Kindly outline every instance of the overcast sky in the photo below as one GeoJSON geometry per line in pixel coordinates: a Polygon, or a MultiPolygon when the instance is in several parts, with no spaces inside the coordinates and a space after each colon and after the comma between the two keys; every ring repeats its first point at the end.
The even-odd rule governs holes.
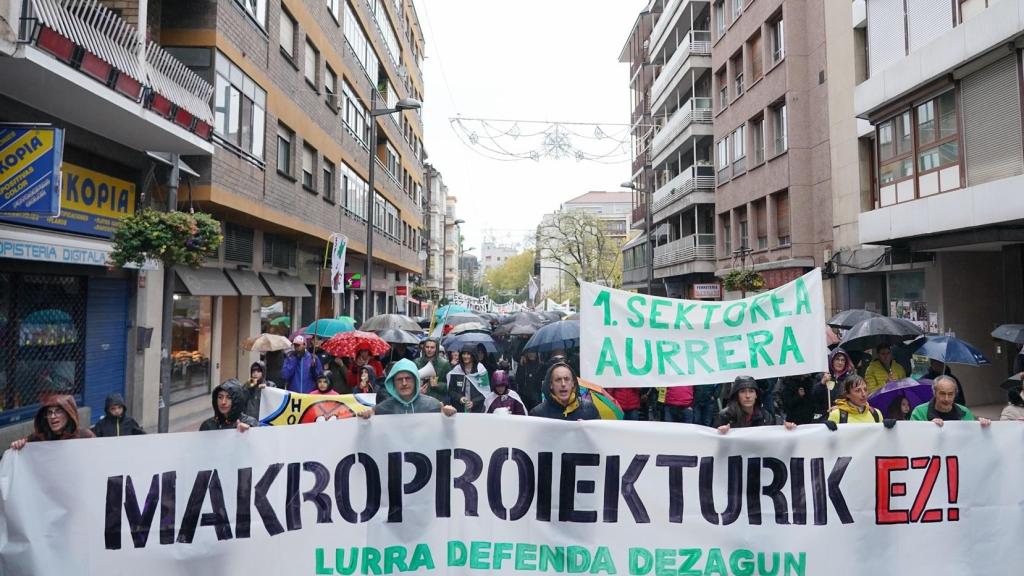
{"type": "MultiPolygon", "coordinates": [[[[479,245],[490,230],[499,239],[520,240],[538,225],[542,214],[556,210],[562,202],[590,190],[619,190],[618,184],[629,179],[630,165],[628,161],[610,165],[571,159],[509,162],[486,159],[462,142],[448,122],[451,117],[616,123],[629,123],[628,64],[619,64],[618,55],[645,0],[414,0],[426,40],[424,112],[425,145],[430,161],[442,174],[450,193],[458,197],[457,216],[467,222],[461,226],[467,247],[479,245]]],[[[608,146],[580,141],[596,152],[608,146]]]]}

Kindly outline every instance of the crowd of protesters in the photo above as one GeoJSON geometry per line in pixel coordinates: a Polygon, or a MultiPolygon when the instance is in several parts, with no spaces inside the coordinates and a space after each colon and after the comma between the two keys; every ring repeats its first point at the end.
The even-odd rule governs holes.
{"type": "MultiPolygon", "coordinates": [[[[247,378],[227,380],[211,391],[212,416],[201,424],[200,431],[230,429],[244,431],[258,425],[261,391],[268,386],[284,388],[292,392],[327,395],[362,394],[375,396],[374,408],[361,412],[359,417],[438,412],[450,417],[462,412],[528,416],[564,420],[592,420],[601,418],[591,391],[579,383],[578,357],[561,349],[542,355],[529,350],[511,361],[508,354],[493,354],[481,345],[467,345],[455,350],[444,350],[438,340],[429,338],[416,347],[393,348],[383,357],[374,357],[368,349],[359,349],[353,358],[335,358],[319,349],[319,342],[297,335],[280,371],[280,384],[267,379],[264,363],[252,363],[247,378]]],[[[962,387],[947,365],[931,360],[925,379],[932,381],[932,399],[914,406],[906,395],[896,394],[887,406],[871,406],[869,397],[888,383],[901,380],[910,372],[894,355],[890,346],[878,346],[871,355],[851,355],[839,347],[830,353],[827,373],[792,376],[765,381],[742,375],[730,383],[711,385],[607,389],[625,420],[688,423],[715,428],[724,435],[734,428],[781,425],[790,430],[800,425],[822,424],[832,430],[847,424],[880,424],[892,429],[899,420],[929,421],[941,427],[946,421],[978,421],[983,428],[990,425],[989,419],[976,417],[966,406],[962,387]]],[[[54,394],[44,397],[34,420],[34,433],[10,444],[15,451],[31,442],[144,434],[142,427],[128,415],[124,399],[116,393],[107,398],[104,415],[91,429],[80,426],[77,404],[71,395],[54,394]]],[[[1008,390],[1008,402],[1000,419],[1024,421],[1024,400],[1020,386],[1008,390]]]]}

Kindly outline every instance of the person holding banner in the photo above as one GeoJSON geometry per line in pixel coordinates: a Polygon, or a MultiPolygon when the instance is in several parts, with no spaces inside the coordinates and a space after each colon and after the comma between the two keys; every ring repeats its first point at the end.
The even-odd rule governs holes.
{"type": "MultiPolygon", "coordinates": [[[[446,416],[455,416],[456,410],[453,406],[443,405],[436,399],[420,393],[420,381],[419,370],[411,360],[403,359],[395,363],[385,381],[385,385],[389,398],[380,403],[373,409],[371,414],[382,415],[392,415],[441,412],[446,416]]],[[[365,417],[369,417],[371,411],[367,411],[365,417]]]]}
{"type": "Polygon", "coordinates": [[[544,380],[544,388],[546,392],[544,400],[530,411],[529,415],[544,418],[566,420],[598,420],[600,416],[596,408],[588,398],[583,397],[577,377],[569,364],[564,362],[559,362],[550,366],[544,380]]]}
{"type": "Polygon", "coordinates": [[[484,409],[484,399],[491,393],[490,384],[490,377],[487,370],[477,359],[475,345],[467,342],[460,351],[459,364],[448,373],[447,380],[447,395],[446,404],[458,407],[464,412],[482,413],[484,409]]]}
{"type": "Polygon", "coordinates": [[[837,399],[842,396],[842,382],[847,376],[856,372],[856,367],[849,354],[844,349],[836,347],[829,355],[829,371],[822,374],[821,383],[815,386],[813,392],[816,413],[823,416],[828,414],[837,399]]]}
{"type": "MultiPolygon", "coordinates": [[[[733,428],[740,428],[766,426],[779,424],[778,420],[775,415],[763,409],[760,396],[761,392],[756,380],[749,376],[737,376],[730,387],[730,395],[725,407],[718,413],[717,428],[720,434],[726,434],[733,428]]],[[[797,426],[791,422],[784,422],[785,427],[791,430],[797,426]]]]}
{"type": "Polygon", "coordinates": [[[826,424],[831,430],[836,430],[835,424],[858,423],[885,423],[886,428],[892,428],[895,424],[895,420],[884,419],[880,410],[869,405],[868,400],[868,388],[864,378],[852,373],[844,379],[842,385],[843,393],[842,398],[838,399],[829,414],[826,424]]]}
{"type": "Polygon", "coordinates": [[[223,382],[212,391],[211,396],[214,415],[200,425],[199,431],[206,431],[230,429],[234,428],[243,433],[249,428],[259,426],[259,422],[253,417],[243,413],[246,396],[241,384],[237,380],[232,378],[223,382]]]}
{"type": "Polygon", "coordinates": [[[910,417],[911,421],[931,421],[941,428],[945,421],[979,421],[982,427],[988,427],[992,422],[986,418],[978,418],[965,406],[955,403],[957,392],[957,382],[952,376],[942,375],[933,381],[932,387],[934,396],[930,401],[915,407],[910,417]]]}
{"type": "Polygon", "coordinates": [[[439,341],[434,338],[428,338],[422,342],[420,347],[422,355],[414,361],[417,367],[421,369],[429,363],[433,366],[434,375],[424,382],[420,391],[442,402],[447,396],[447,374],[452,368],[451,364],[439,353],[439,341]]]}
{"type": "Polygon", "coordinates": [[[34,442],[95,437],[94,433],[88,429],[80,428],[77,405],[73,396],[65,394],[51,394],[43,397],[41,405],[34,418],[34,433],[15,441],[9,446],[13,450],[21,450],[27,443],[34,442]]]}

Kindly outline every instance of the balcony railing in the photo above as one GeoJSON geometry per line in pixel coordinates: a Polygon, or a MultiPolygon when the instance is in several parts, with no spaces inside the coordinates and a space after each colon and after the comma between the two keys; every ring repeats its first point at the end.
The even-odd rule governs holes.
{"type": "Polygon", "coordinates": [[[635,223],[644,221],[646,217],[646,204],[640,204],[632,209],[632,217],[631,221],[635,223]]]}
{"type": "Polygon", "coordinates": [[[655,213],[667,207],[677,200],[696,190],[705,189],[709,191],[713,190],[715,186],[714,167],[707,165],[695,165],[683,170],[681,173],[661,187],[655,193],[653,199],[653,207],[655,213]]]}
{"type": "Polygon", "coordinates": [[[663,94],[686,60],[692,55],[710,56],[711,50],[710,32],[706,30],[690,30],[683,39],[667,63],[661,69],[652,86],[652,93],[657,101],[659,95],[663,94]]]}
{"type": "Polygon", "coordinates": [[[656,151],[660,150],[675,136],[682,132],[693,123],[701,123],[710,124],[712,120],[712,99],[708,97],[693,97],[688,100],[668,118],[667,122],[660,128],[653,140],[653,147],[656,151]]]}
{"type": "Polygon", "coordinates": [[[736,177],[745,173],[746,171],[746,156],[739,158],[735,159],[732,165],[732,176],[736,177]]]}
{"type": "Polygon", "coordinates": [[[153,42],[143,40],[138,30],[97,0],[25,0],[23,40],[34,44],[40,49],[131,100],[144,103],[147,108],[206,139],[212,135],[213,113],[210,102],[214,87],[153,42]]]}
{"type": "Polygon", "coordinates": [[[692,234],[655,248],[654,253],[654,267],[661,267],[699,260],[715,260],[715,234],[692,234]]]}

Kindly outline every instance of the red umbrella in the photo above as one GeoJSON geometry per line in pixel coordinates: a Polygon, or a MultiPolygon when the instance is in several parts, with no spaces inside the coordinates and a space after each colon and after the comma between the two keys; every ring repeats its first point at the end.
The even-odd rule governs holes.
{"type": "Polygon", "coordinates": [[[359,350],[368,349],[371,355],[379,356],[390,350],[390,345],[374,333],[361,331],[351,331],[337,334],[322,344],[321,348],[333,356],[354,358],[359,350]]]}

